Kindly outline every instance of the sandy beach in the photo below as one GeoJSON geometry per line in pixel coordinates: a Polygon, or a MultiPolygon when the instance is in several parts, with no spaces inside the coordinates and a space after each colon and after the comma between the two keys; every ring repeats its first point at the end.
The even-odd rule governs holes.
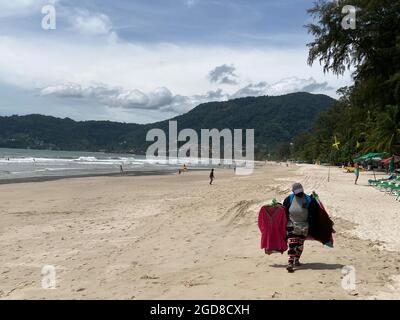
{"type": "Polygon", "coordinates": [[[367,185],[372,174],[362,173],[358,186],[354,185],[354,175],[343,173],[343,169],[333,168],[328,183],[328,167],[303,165],[269,163],[259,167],[249,176],[235,176],[232,170],[216,170],[215,185],[208,185],[208,172],[190,171],[182,175],[98,177],[0,185],[0,299],[9,299],[362,299],[389,298],[400,299],[400,204],[390,197],[367,185]],[[317,191],[335,223],[336,235],[335,248],[329,249],[314,241],[306,241],[302,267],[292,274],[286,272],[287,254],[266,256],[260,248],[260,234],[257,224],[258,211],[261,205],[269,203],[273,198],[283,201],[294,181],[302,182],[307,192],[317,191]],[[56,289],[43,289],[41,270],[44,265],[54,265],[56,272],[56,289]],[[343,266],[354,266],[356,273],[356,290],[345,290],[342,286],[343,266]]]}

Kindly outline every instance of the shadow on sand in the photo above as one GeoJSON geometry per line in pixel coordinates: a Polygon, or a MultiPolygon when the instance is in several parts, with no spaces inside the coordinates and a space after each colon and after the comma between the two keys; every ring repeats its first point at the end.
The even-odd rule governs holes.
{"type": "MultiPolygon", "coordinates": [[[[336,264],[316,263],[301,263],[303,264],[299,267],[295,267],[295,269],[299,271],[302,270],[332,270],[341,269],[345,266],[341,264],[336,264]]],[[[287,266],[287,264],[283,265],[284,264],[274,264],[269,266],[276,268],[286,268],[287,266]]]]}

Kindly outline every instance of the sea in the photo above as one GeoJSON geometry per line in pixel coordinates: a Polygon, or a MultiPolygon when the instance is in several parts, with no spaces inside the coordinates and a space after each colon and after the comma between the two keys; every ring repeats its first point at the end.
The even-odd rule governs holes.
{"type": "MultiPolygon", "coordinates": [[[[200,163],[195,159],[178,159],[173,163],[170,161],[161,161],[154,159],[147,159],[146,156],[127,154],[122,154],[95,152],[67,151],[40,150],[24,149],[10,149],[0,148],[0,183],[22,181],[49,180],[57,178],[89,176],[112,175],[116,175],[121,174],[121,165],[125,175],[139,175],[167,173],[176,173],[185,164],[191,169],[209,169],[209,163],[200,163]]],[[[226,164],[222,167],[228,167],[226,164]]]]}

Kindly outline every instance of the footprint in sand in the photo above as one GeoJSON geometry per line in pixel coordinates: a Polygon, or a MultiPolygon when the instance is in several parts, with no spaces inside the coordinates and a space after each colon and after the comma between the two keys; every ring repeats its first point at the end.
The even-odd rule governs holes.
{"type": "Polygon", "coordinates": [[[140,279],[145,280],[155,280],[160,278],[158,277],[153,275],[153,276],[145,274],[146,275],[141,276],[140,279]]]}

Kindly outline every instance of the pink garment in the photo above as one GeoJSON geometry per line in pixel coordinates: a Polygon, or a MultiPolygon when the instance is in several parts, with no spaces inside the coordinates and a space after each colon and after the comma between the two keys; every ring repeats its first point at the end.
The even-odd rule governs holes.
{"type": "Polygon", "coordinates": [[[285,207],[279,205],[274,207],[270,206],[264,206],[260,209],[258,219],[258,225],[261,232],[261,249],[265,249],[265,253],[269,254],[277,252],[282,253],[286,251],[288,247],[286,239],[286,233],[287,219],[285,207]]]}

